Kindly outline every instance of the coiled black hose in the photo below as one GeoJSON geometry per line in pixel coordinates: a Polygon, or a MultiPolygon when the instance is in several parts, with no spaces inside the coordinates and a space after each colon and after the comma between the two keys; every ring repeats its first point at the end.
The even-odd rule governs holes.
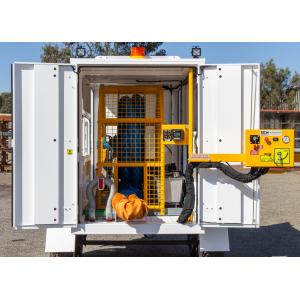
{"type": "Polygon", "coordinates": [[[186,170],[185,175],[186,195],[184,201],[184,206],[180,215],[177,221],[179,223],[186,223],[193,211],[195,202],[195,194],[193,174],[193,168],[214,168],[218,169],[224,173],[224,174],[233,179],[243,183],[248,183],[252,181],[257,179],[268,172],[269,168],[251,168],[248,173],[243,173],[239,172],[232,167],[228,164],[217,162],[201,162],[197,163],[192,163],[188,164],[186,170]]]}

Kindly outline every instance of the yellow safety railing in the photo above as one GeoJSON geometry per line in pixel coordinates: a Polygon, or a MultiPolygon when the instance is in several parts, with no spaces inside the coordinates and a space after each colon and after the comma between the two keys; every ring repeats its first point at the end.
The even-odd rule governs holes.
{"type": "Polygon", "coordinates": [[[98,132],[98,175],[102,173],[102,168],[113,168],[114,178],[118,186],[119,168],[126,167],[139,167],[143,168],[143,189],[144,199],[147,203],[149,208],[155,210],[159,210],[160,214],[164,215],[165,205],[165,155],[164,148],[162,144],[161,127],[164,120],[163,101],[163,91],[161,87],[151,86],[105,86],[100,88],[99,93],[98,132]],[[113,157],[109,162],[107,158],[108,150],[103,147],[103,139],[108,138],[113,151],[113,157]]]}

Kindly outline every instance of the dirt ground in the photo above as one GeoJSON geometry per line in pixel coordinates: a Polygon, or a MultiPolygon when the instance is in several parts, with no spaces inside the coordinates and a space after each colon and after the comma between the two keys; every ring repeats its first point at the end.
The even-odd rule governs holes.
{"type": "MultiPolygon", "coordinates": [[[[261,229],[231,229],[229,233],[231,250],[226,256],[300,256],[300,203],[299,199],[300,189],[300,172],[291,172],[282,174],[270,174],[263,176],[262,180],[261,209],[261,229]]],[[[11,226],[11,175],[7,174],[0,174],[0,256],[44,256],[45,234],[45,230],[14,230],[11,226]]],[[[188,247],[183,245],[181,246],[135,246],[90,246],[84,247],[84,256],[189,256],[188,247]]],[[[126,236],[125,239],[139,239],[143,236],[126,236]]],[[[121,238],[107,235],[107,239],[112,240],[121,238]]]]}

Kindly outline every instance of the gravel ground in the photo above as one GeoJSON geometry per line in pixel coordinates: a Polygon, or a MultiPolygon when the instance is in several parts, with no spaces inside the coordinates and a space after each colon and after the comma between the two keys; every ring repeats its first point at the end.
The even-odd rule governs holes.
{"type": "MultiPolygon", "coordinates": [[[[300,201],[298,201],[300,190],[300,172],[289,172],[291,173],[265,175],[262,179],[261,224],[261,229],[230,229],[230,238],[231,252],[227,253],[226,256],[300,256],[300,201]]],[[[45,230],[23,230],[16,231],[11,226],[11,175],[7,174],[0,174],[0,256],[44,256],[45,234],[45,230]]],[[[88,246],[84,248],[84,256],[190,256],[186,246],[161,246],[120,246],[116,247],[108,246],[88,246]]],[[[126,239],[139,239],[143,236],[125,236],[126,239]]],[[[108,235],[107,239],[112,240],[121,238],[108,235]]],[[[178,236],[179,239],[183,237],[178,236]]]]}

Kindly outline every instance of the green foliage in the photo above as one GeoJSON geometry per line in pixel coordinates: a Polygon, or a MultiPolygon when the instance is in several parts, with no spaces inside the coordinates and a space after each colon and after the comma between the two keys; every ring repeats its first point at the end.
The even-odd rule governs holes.
{"type": "Polygon", "coordinates": [[[12,113],[12,97],[11,93],[4,93],[0,94],[0,113],[2,113],[7,114],[12,113]]]}
{"type": "Polygon", "coordinates": [[[47,44],[43,46],[42,51],[41,60],[42,62],[51,63],[68,63],[70,59],[71,55],[71,50],[66,47],[59,47],[56,43],[55,45],[51,44],[47,44]]]}
{"type": "Polygon", "coordinates": [[[291,71],[287,68],[277,68],[273,60],[272,59],[261,66],[261,108],[269,108],[278,109],[283,104],[287,104],[292,108],[296,91],[300,86],[300,75],[297,73],[291,76],[291,71]]]}
{"type": "Polygon", "coordinates": [[[68,63],[71,57],[76,57],[76,48],[80,46],[84,47],[86,49],[87,53],[86,57],[91,58],[98,56],[105,56],[126,55],[130,55],[130,48],[134,46],[141,46],[145,47],[146,55],[166,55],[166,51],[164,49],[160,49],[160,46],[164,43],[158,42],[129,42],[131,43],[121,42],[116,43],[108,42],[85,42],[81,43],[77,42],[68,42],[70,43],[65,43],[61,46],[54,44],[47,44],[42,48],[41,61],[51,63],[68,63]]]}

